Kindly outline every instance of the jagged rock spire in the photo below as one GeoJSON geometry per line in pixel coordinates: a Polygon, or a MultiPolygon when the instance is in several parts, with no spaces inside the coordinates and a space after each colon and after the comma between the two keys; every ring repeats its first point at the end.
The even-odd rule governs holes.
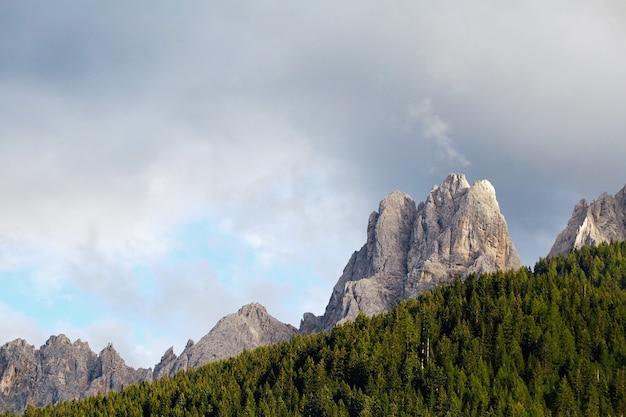
{"type": "Polygon", "coordinates": [[[328,330],[338,323],[353,319],[361,312],[371,315],[389,310],[401,300],[416,296],[423,291],[439,284],[449,282],[456,276],[463,276],[471,272],[485,272],[520,268],[521,262],[509,235],[506,223],[500,211],[493,186],[486,180],[478,181],[470,186],[463,174],[451,174],[438,186],[434,186],[424,202],[416,206],[413,200],[406,194],[394,191],[381,201],[378,212],[373,212],[369,219],[366,245],[353,254],[334,288],[324,315],[319,318],[309,313],[305,315],[301,323],[301,332],[328,330]]]}
{"type": "Polygon", "coordinates": [[[620,191],[613,196],[603,192],[597,199],[588,204],[585,199],[580,200],[576,205],[566,227],[557,237],[550,251],[548,256],[566,254],[573,249],[579,249],[584,246],[594,246],[603,242],[616,242],[626,240],[626,184],[620,191]]]}
{"type": "Polygon", "coordinates": [[[105,394],[113,390],[118,390],[123,386],[146,380],[151,380],[152,372],[148,369],[134,369],[126,365],[110,343],[99,355],[92,351],[88,344],[79,340],[72,343],[64,334],[56,336],[52,336],[38,349],[21,339],[14,340],[0,347],[0,412],[8,411],[18,413],[23,412],[28,404],[41,406],[75,398],[81,398],[99,393],[105,394]]]}

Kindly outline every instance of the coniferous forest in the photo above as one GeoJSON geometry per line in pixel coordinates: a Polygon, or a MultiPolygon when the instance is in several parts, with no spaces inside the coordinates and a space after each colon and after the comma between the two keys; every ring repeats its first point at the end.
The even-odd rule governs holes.
{"type": "Polygon", "coordinates": [[[389,313],[370,318],[360,315],[356,321],[337,327],[329,333],[295,337],[291,341],[247,352],[236,358],[206,365],[196,370],[181,372],[174,377],[127,387],[122,392],[25,410],[25,416],[488,416],[617,416],[626,414],[626,242],[591,248],[585,247],[566,256],[540,260],[534,268],[478,276],[472,275],[402,303],[389,313]]]}

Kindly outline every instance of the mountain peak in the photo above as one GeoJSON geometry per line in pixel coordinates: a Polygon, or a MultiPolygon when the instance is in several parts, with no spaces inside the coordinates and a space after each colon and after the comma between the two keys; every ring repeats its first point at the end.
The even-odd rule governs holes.
{"type": "Polygon", "coordinates": [[[572,214],[565,228],[557,237],[548,255],[552,256],[566,254],[573,249],[579,249],[584,246],[594,246],[604,242],[614,242],[626,240],[626,185],[613,196],[605,192],[601,193],[597,199],[588,204],[585,199],[581,199],[575,206],[572,214]]]}
{"type": "Polygon", "coordinates": [[[110,344],[98,356],[91,350],[88,344],[78,339],[73,344],[67,336],[61,334],[50,338],[38,349],[21,339],[17,339],[0,347],[0,411],[22,412],[28,404],[43,405],[76,398],[81,398],[99,393],[105,394],[111,390],[118,390],[123,386],[151,379],[151,371],[144,369],[136,370],[127,366],[110,344]]]}
{"type": "Polygon", "coordinates": [[[450,173],[444,180],[438,188],[449,190],[451,192],[456,193],[460,190],[465,189],[470,187],[469,183],[467,180],[465,175],[461,173],[450,173]]]}
{"type": "Polygon", "coordinates": [[[396,190],[388,194],[381,202],[381,204],[388,205],[393,205],[402,204],[404,201],[408,200],[413,201],[411,197],[407,194],[403,192],[396,190]]]}
{"type": "Polygon", "coordinates": [[[195,368],[204,364],[238,355],[246,349],[253,349],[260,346],[270,344],[289,339],[298,332],[294,327],[281,322],[269,314],[263,305],[254,302],[242,306],[237,312],[223,317],[210,331],[195,344],[190,341],[178,357],[169,349],[165,352],[160,363],[155,366],[154,379],[159,378],[165,375],[172,375],[181,370],[195,368]]]}
{"type": "Polygon", "coordinates": [[[495,196],[496,193],[495,188],[488,180],[484,179],[483,180],[479,180],[475,182],[471,188],[473,188],[481,190],[489,194],[491,194],[495,196]]]}
{"type": "Polygon", "coordinates": [[[53,345],[63,345],[61,344],[69,345],[71,344],[71,340],[64,334],[62,333],[58,335],[51,335],[48,339],[45,344],[48,346],[53,345]]]}
{"type": "Polygon", "coordinates": [[[387,311],[400,301],[412,297],[436,285],[451,281],[455,276],[463,276],[472,272],[485,272],[520,268],[521,261],[509,236],[505,220],[500,211],[495,195],[495,189],[488,180],[477,181],[471,188],[464,174],[449,174],[439,186],[434,186],[424,202],[418,205],[406,194],[394,191],[381,201],[378,212],[373,212],[369,218],[366,244],[358,251],[353,254],[334,288],[329,303],[323,316],[317,317],[312,314],[305,314],[301,323],[301,332],[328,330],[338,323],[353,319],[361,312],[371,315],[387,311]]]}
{"type": "Polygon", "coordinates": [[[268,315],[266,308],[262,305],[256,302],[252,302],[243,306],[238,310],[237,315],[244,317],[249,317],[253,315],[268,315]]]}

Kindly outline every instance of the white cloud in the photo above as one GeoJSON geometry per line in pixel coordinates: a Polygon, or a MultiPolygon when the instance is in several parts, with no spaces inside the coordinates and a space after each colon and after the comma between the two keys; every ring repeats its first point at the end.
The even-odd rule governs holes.
{"type": "Polygon", "coordinates": [[[39,347],[38,343],[43,343],[46,337],[45,332],[39,325],[36,318],[32,318],[28,317],[21,312],[16,311],[0,300],[0,345],[19,338],[27,340],[30,344],[34,344],[36,348],[39,347]]]}
{"type": "Polygon", "coordinates": [[[463,154],[456,149],[453,142],[448,133],[450,129],[448,125],[434,112],[430,97],[422,100],[419,104],[411,105],[408,110],[408,116],[411,121],[419,124],[421,128],[421,133],[424,137],[435,141],[443,159],[454,164],[459,164],[462,168],[467,167],[470,163],[463,154]]]}

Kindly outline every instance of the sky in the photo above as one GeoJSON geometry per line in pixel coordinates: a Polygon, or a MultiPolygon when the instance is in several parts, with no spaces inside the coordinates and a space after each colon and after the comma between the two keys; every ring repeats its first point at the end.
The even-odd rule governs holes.
{"type": "Polygon", "coordinates": [[[449,0],[239,1],[1,0],[0,9],[0,345],[20,337],[39,348],[52,333],[87,341],[96,353],[111,342],[130,366],[153,367],[170,345],[179,354],[189,338],[197,341],[222,317],[253,301],[262,303],[274,317],[297,327],[304,311],[322,315],[335,283],[352,253],[365,243],[368,216],[391,190],[402,190],[419,202],[451,172],[465,173],[470,183],[485,178],[491,182],[523,263],[530,266],[547,253],[580,199],[594,200],[604,191],[614,194],[626,184],[626,4],[621,0],[528,0],[518,2],[449,0]]]}

